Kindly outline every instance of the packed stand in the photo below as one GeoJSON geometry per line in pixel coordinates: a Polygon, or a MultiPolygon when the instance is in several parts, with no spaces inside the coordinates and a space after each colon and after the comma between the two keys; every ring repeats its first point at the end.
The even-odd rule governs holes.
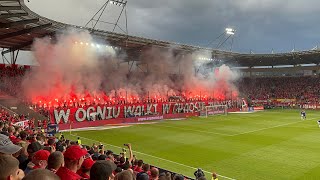
{"type": "MultiPolygon", "coordinates": [[[[52,137],[40,130],[29,130],[14,126],[7,119],[0,122],[0,180],[42,179],[55,180],[76,180],[80,179],[103,180],[107,179],[124,180],[183,180],[187,178],[182,175],[166,172],[162,172],[157,168],[145,163],[141,159],[137,159],[132,150],[131,144],[123,144],[127,148],[123,148],[121,153],[117,155],[110,150],[106,150],[104,145],[100,143],[91,146],[83,145],[80,137],[75,141],[68,141],[61,132],[52,137]]],[[[206,180],[202,176],[198,179],[206,180]]],[[[214,178],[218,176],[213,172],[214,178]]],[[[5,117],[8,117],[6,113],[5,117]]]]}
{"type": "Polygon", "coordinates": [[[320,88],[320,77],[275,77],[269,78],[243,78],[239,84],[239,89],[242,94],[250,99],[260,99],[258,100],[274,98],[281,99],[296,99],[302,102],[319,102],[320,88]]]}
{"type": "MultiPolygon", "coordinates": [[[[281,98],[293,99],[294,98],[304,101],[319,102],[320,78],[316,76],[307,77],[280,77],[244,78],[239,81],[238,84],[240,96],[247,97],[250,99],[258,99],[281,98]]],[[[130,104],[153,103],[178,102],[192,102],[202,100],[207,100],[212,101],[212,100],[223,103],[224,99],[236,99],[231,96],[229,91],[221,94],[222,97],[215,95],[213,91],[209,93],[203,92],[199,92],[200,94],[193,97],[187,97],[185,92],[180,94],[181,95],[168,96],[160,98],[147,97],[143,98],[132,98],[124,96],[115,92],[111,100],[105,93],[100,94],[99,97],[95,97],[89,94],[84,94],[81,98],[77,97],[67,100],[58,99],[60,100],[56,103],[55,100],[46,102],[37,102],[32,105],[45,115],[47,107],[53,107],[55,103],[59,108],[68,107],[75,107],[95,105],[119,105],[130,104]]],[[[18,96],[22,98],[21,84],[24,76],[31,67],[6,66],[0,63],[0,87],[8,92],[12,95],[18,96]]]]}
{"type": "Polygon", "coordinates": [[[26,72],[27,72],[28,68],[23,67],[9,66],[5,66],[2,64],[0,64],[0,85],[1,89],[5,90],[5,91],[10,93],[10,95],[19,96],[20,96],[22,91],[21,88],[21,83],[26,72]]]}
{"type": "Polygon", "coordinates": [[[39,124],[35,124],[35,122],[36,122],[34,118],[29,118],[29,116],[28,114],[24,115],[23,114],[19,115],[15,113],[11,113],[10,115],[9,111],[4,108],[1,108],[0,106],[0,122],[4,123],[9,126],[22,126],[25,130],[32,131],[30,130],[35,129],[36,126],[40,128],[41,129],[45,129],[47,128],[48,120],[38,120],[37,123],[39,124]],[[23,123],[23,125],[20,124],[23,123]]]}

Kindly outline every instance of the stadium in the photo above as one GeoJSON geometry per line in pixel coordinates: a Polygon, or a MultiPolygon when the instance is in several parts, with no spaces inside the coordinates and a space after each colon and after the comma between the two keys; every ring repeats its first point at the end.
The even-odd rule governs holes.
{"type": "Polygon", "coordinates": [[[237,30],[228,27],[216,38],[218,42],[215,48],[198,46],[129,35],[127,29],[120,27],[119,20],[124,16],[127,22],[126,6],[130,3],[124,0],[107,0],[99,10],[85,26],[78,26],[55,21],[40,15],[31,10],[24,0],[0,0],[0,44],[3,61],[0,66],[0,179],[107,179],[136,180],[229,179],[319,179],[320,161],[319,149],[320,105],[319,101],[320,77],[320,50],[316,47],[310,50],[260,54],[236,52],[231,51],[237,30]],[[110,30],[102,30],[98,28],[99,24],[106,8],[118,5],[120,12],[110,30]],[[20,53],[25,51],[31,53],[37,64],[27,65],[16,63],[20,53]],[[229,42],[231,48],[222,49],[229,42]],[[114,30],[120,28],[120,32],[114,30]]]}

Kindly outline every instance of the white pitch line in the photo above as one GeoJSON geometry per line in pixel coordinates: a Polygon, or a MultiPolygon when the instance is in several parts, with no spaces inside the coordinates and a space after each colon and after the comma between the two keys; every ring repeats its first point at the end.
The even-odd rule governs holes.
{"type": "MultiPolygon", "coordinates": [[[[164,161],[165,161],[175,164],[186,167],[188,168],[197,170],[198,168],[193,167],[188,165],[182,164],[177,162],[162,158],[148,154],[136,151],[133,151],[133,152],[147,156],[157,159],[164,161]]],[[[82,137],[80,138],[85,139],[96,142],[101,142],[103,141],[99,141],[92,139],[87,138],[80,136],[72,135],[71,133],[71,136],[82,137]]],[[[231,180],[237,180],[235,179],[230,177],[224,176],[220,174],[216,174],[220,177],[231,180]]],[[[117,146],[103,142],[105,144],[109,146],[118,148],[122,149],[122,147],[117,146]]],[[[211,174],[212,172],[207,171],[203,170],[205,172],[211,174]]]]}
{"type": "MultiPolygon", "coordinates": [[[[289,125],[294,124],[300,123],[308,120],[300,120],[302,121],[298,121],[284,124],[274,126],[270,127],[263,128],[255,130],[245,132],[241,133],[239,133],[231,135],[229,136],[235,136],[240,135],[247,134],[251,133],[265,130],[275,128],[289,125]]],[[[317,119],[315,118],[310,118],[312,119],[308,119],[310,120],[317,119]]]]}
{"type": "Polygon", "coordinates": [[[174,126],[168,126],[156,124],[154,125],[164,127],[178,129],[189,131],[199,132],[202,133],[213,134],[225,136],[232,136],[232,135],[221,133],[206,131],[196,130],[184,128],[182,128],[174,126]]]}
{"type": "Polygon", "coordinates": [[[133,125],[126,125],[122,126],[105,126],[93,127],[81,128],[71,129],[59,130],[62,132],[71,132],[69,131],[73,132],[86,131],[98,130],[97,131],[109,129],[114,129],[121,128],[130,127],[133,125]]]}

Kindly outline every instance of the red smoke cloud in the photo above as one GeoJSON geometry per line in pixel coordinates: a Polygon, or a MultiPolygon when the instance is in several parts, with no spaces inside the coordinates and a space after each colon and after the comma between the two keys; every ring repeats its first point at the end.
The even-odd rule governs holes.
{"type": "Polygon", "coordinates": [[[67,33],[59,36],[57,42],[53,44],[50,39],[46,38],[36,40],[33,46],[33,56],[40,66],[31,70],[25,76],[22,84],[25,96],[34,102],[40,103],[45,103],[52,106],[67,103],[77,102],[98,103],[122,101],[132,102],[150,99],[159,100],[166,100],[170,96],[178,96],[182,95],[186,98],[208,99],[213,97],[216,99],[224,99],[237,98],[238,92],[234,84],[239,77],[237,73],[225,65],[213,68],[204,76],[200,73],[196,73],[196,68],[207,62],[194,61],[197,55],[206,53],[198,52],[193,54],[181,56],[174,56],[170,50],[161,50],[154,48],[142,52],[139,63],[138,61],[132,66],[123,60],[124,54],[104,45],[99,47],[93,43],[92,37],[86,32],[79,33],[67,33]],[[129,73],[130,67],[133,67],[129,73]]]}

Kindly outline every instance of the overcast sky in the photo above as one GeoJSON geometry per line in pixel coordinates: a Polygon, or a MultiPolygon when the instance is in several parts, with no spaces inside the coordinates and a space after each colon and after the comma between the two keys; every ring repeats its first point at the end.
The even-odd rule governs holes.
{"type": "MultiPolygon", "coordinates": [[[[247,53],[251,50],[256,53],[269,53],[273,48],[275,52],[284,52],[291,51],[295,45],[296,50],[306,50],[312,48],[320,43],[320,0],[128,0],[127,9],[129,34],[133,35],[182,43],[204,46],[224,32],[225,27],[231,27],[237,30],[234,40],[234,51],[247,53]]],[[[85,25],[106,0],[29,0],[32,2],[25,2],[32,10],[43,16],[62,22],[78,25],[85,25]]],[[[106,9],[108,12],[101,18],[106,21],[115,21],[115,17],[119,14],[121,8],[113,5],[106,9]]],[[[120,19],[121,27],[124,28],[124,18],[120,19]]],[[[225,48],[230,48],[231,41],[225,44],[225,48]]]]}

